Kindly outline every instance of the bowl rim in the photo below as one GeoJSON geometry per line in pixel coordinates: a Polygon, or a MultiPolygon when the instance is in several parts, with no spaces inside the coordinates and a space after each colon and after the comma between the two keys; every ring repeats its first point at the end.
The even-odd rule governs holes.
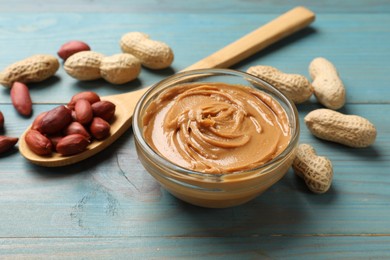
{"type": "MultiPolygon", "coordinates": [[[[138,143],[147,154],[149,158],[153,158],[153,161],[158,164],[173,170],[176,174],[180,173],[185,175],[185,177],[193,176],[202,177],[219,177],[240,175],[242,174],[254,172],[262,172],[262,169],[266,169],[271,166],[280,163],[294,148],[298,142],[300,134],[300,127],[298,111],[293,101],[279,90],[271,84],[253,75],[239,70],[231,69],[226,69],[214,68],[212,69],[200,69],[183,71],[167,77],[164,79],[152,85],[142,96],[137,103],[134,112],[132,126],[134,137],[138,143]],[[265,93],[272,96],[276,95],[279,99],[285,103],[292,114],[293,122],[289,122],[290,128],[293,130],[289,144],[282,152],[271,160],[263,164],[253,168],[240,171],[223,173],[206,173],[189,169],[176,164],[168,160],[155,151],[144,139],[141,127],[138,123],[140,117],[139,114],[141,106],[149,96],[152,91],[159,86],[184,77],[199,74],[211,74],[237,76],[255,81],[266,87],[276,93],[265,93]]],[[[264,90],[255,86],[248,86],[255,89],[264,90]]],[[[157,96],[160,92],[153,94],[157,96]]],[[[287,114],[285,106],[283,108],[287,114]]]]}

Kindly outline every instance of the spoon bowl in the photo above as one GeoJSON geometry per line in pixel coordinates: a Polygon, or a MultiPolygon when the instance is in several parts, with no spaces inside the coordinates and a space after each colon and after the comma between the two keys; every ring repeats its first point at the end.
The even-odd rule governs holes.
{"type": "Polygon", "coordinates": [[[101,100],[110,101],[116,105],[115,117],[110,125],[111,127],[111,135],[107,138],[100,141],[96,140],[92,142],[84,152],[70,156],[63,156],[57,153],[54,153],[50,156],[40,156],[31,151],[25,141],[26,130],[21,137],[19,143],[19,149],[24,157],[31,162],[38,165],[49,167],[55,167],[69,165],[86,159],[96,154],[109,146],[131,127],[132,117],[137,102],[141,97],[149,88],[145,88],[139,90],[122,94],[101,97],[101,100]]]}
{"type": "MultiPolygon", "coordinates": [[[[259,51],[283,38],[288,36],[295,32],[304,28],[314,21],[316,15],[309,10],[303,7],[296,7],[257,29],[239,39],[187,68],[183,71],[208,68],[227,68],[245,59],[259,51]]],[[[145,88],[139,90],[122,94],[101,97],[101,100],[105,100],[110,101],[116,105],[115,118],[111,126],[111,135],[107,138],[101,141],[95,141],[91,143],[86,151],[72,156],[63,156],[55,152],[50,156],[41,156],[36,154],[31,151],[25,141],[25,136],[30,127],[21,135],[19,142],[19,151],[27,160],[35,164],[47,167],[56,167],[68,165],[76,163],[88,158],[98,153],[110,145],[131,127],[132,118],[137,102],[149,88],[145,88]]]]}

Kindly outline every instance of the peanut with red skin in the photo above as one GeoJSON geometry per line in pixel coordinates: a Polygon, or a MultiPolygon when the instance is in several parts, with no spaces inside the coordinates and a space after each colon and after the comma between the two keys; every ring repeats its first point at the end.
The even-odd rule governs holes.
{"type": "Polygon", "coordinates": [[[17,142],[18,142],[18,138],[5,136],[0,136],[0,154],[8,151],[13,147],[14,147],[17,142]]]}
{"type": "Polygon", "coordinates": [[[91,105],[88,100],[84,99],[81,99],[76,102],[74,110],[75,112],[75,116],[77,121],[82,124],[85,125],[91,122],[93,117],[93,111],[91,105]]]}
{"type": "Polygon", "coordinates": [[[101,118],[95,116],[90,126],[90,131],[93,137],[95,137],[97,140],[101,140],[107,138],[110,134],[110,124],[101,118]]]}
{"type": "Polygon", "coordinates": [[[36,130],[30,130],[26,133],[25,140],[27,145],[30,149],[32,151],[36,154],[43,156],[51,155],[52,151],[52,144],[50,140],[45,136],[38,131],[36,130]]]}
{"type": "Polygon", "coordinates": [[[99,117],[103,119],[108,122],[112,119],[115,113],[115,111],[116,105],[109,101],[100,101],[93,104],[92,105],[93,114],[95,117],[99,117]]]}
{"type": "Polygon", "coordinates": [[[12,103],[18,113],[24,116],[30,116],[32,112],[32,102],[29,90],[27,86],[23,83],[19,82],[14,82],[12,85],[10,93],[12,103]]]}
{"type": "Polygon", "coordinates": [[[47,138],[51,141],[52,145],[53,151],[56,151],[56,147],[58,143],[63,137],[62,135],[58,134],[54,135],[47,136],[47,138]]]}
{"type": "Polygon", "coordinates": [[[54,134],[59,132],[63,130],[67,125],[71,123],[72,119],[71,112],[69,109],[62,105],[55,108],[47,112],[43,117],[39,126],[40,131],[45,134],[54,134]]]}
{"type": "Polygon", "coordinates": [[[108,120],[112,120],[115,115],[115,104],[109,101],[100,101],[100,97],[94,92],[90,91],[85,91],[74,95],[68,105],[68,107],[64,106],[59,106],[45,112],[40,113],[34,121],[30,129],[26,135],[25,140],[30,150],[39,155],[50,155],[52,150],[64,156],[74,155],[82,152],[86,150],[92,138],[99,140],[106,138],[110,135],[110,124],[105,120],[94,115],[99,115],[108,120]],[[92,116],[92,120],[88,119],[92,116]],[[80,120],[84,125],[79,122],[80,120]]]}
{"type": "Polygon", "coordinates": [[[98,94],[92,91],[84,91],[78,93],[73,96],[72,95],[71,101],[67,104],[68,108],[73,109],[77,101],[81,99],[85,99],[89,101],[91,105],[96,102],[100,101],[100,98],[98,94]]]}
{"type": "Polygon", "coordinates": [[[56,147],[57,152],[61,154],[62,155],[67,156],[77,154],[82,152],[86,150],[86,149],[89,144],[89,140],[84,136],[80,134],[72,134],[62,138],[58,143],[56,147]]]}
{"type": "Polygon", "coordinates": [[[83,51],[87,51],[91,50],[90,46],[86,43],[81,41],[75,40],[74,40],[66,43],[61,46],[57,53],[59,57],[65,61],[72,55],[78,52],[83,51]]]}
{"type": "Polygon", "coordinates": [[[64,130],[64,134],[65,136],[73,134],[80,134],[86,137],[86,138],[90,139],[91,136],[82,124],[76,121],[68,125],[66,129],[64,130]]]}
{"type": "Polygon", "coordinates": [[[4,128],[4,125],[5,121],[3,113],[0,111],[0,130],[4,128]]]}
{"type": "Polygon", "coordinates": [[[43,111],[45,112],[41,112],[34,120],[32,124],[31,129],[40,131],[40,128],[43,117],[49,112],[47,111],[43,111]]]}
{"type": "Polygon", "coordinates": [[[72,118],[73,121],[77,121],[76,113],[75,110],[71,110],[71,114],[72,118]]]}

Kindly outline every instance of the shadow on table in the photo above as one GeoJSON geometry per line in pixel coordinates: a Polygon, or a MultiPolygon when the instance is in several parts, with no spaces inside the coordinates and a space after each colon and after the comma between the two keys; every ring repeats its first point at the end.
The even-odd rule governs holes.
{"type": "MultiPolygon", "coordinates": [[[[261,241],[265,238],[280,236],[286,237],[285,242],[297,235],[313,234],[315,228],[307,223],[312,223],[316,221],[316,216],[312,213],[317,209],[324,210],[334,202],[337,198],[337,190],[332,188],[325,194],[320,195],[311,193],[307,188],[302,180],[289,171],[283,179],[257,198],[243,205],[235,207],[222,209],[211,209],[194,206],[176,199],[179,214],[184,214],[180,217],[186,219],[184,223],[191,223],[190,229],[177,225],[178,229],[182,228],[183,236],[196,237],[206,237],[221,238],[220,245],[224,247],[224,238],[252,238],[261,241]]],[[[176,232],[181,233],[177,229],[176,232]]]]}

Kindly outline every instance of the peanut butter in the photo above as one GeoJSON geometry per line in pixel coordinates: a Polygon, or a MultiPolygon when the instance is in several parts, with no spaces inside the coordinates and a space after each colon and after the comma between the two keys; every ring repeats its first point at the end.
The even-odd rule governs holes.
{"type": "Polygon", "coordinates": [[[266,93],[246,86],[221,83],[194,83],[179,85],[168,89],[163,92],[147,107],[143,118],[144,136],[147,143],[159,154],[175,164],[191,170],[207,173],[231,173],[250,169],[265,164],[281,153],[288,145],[291,139],[290,126],[286,113],[279,103],[266,93]]]}

